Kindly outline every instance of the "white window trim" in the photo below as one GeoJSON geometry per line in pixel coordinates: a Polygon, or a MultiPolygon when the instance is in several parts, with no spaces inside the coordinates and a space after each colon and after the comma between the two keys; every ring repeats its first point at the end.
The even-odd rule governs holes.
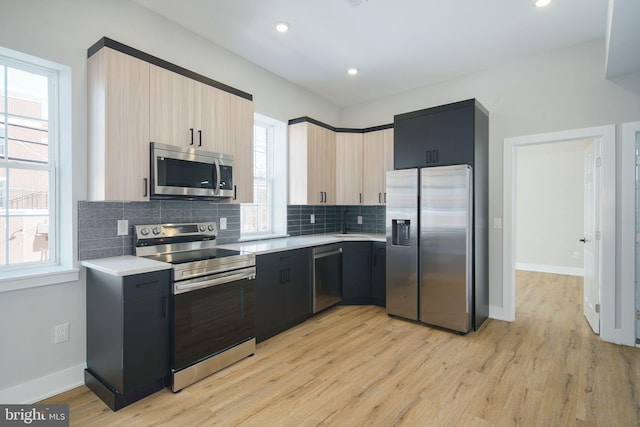
{"type": "Polygon", "coordinates": [[[287,237],[286,229],[287,175],[287,157],[286,155],[287,127],[286,123],[265,116],[258,113],[254,113],[254,123],[270,126],[272,131],[272,141],[271,152],[272,167],[269,179],[273,182],[273,186],[279,189],[277,191],[273,191],[271,197],[272,208],[271,213],[271,231],[267,233],[242,233],[242,228],[239,242],[264,240],[282,237],[287,237]],[[275,155],[282,152],[284,155],[275,155]]]}
{"type": "Polygon", "coordinates": [[[62,188],[71,190],[73,186],[72,174],[73,168],[72,127],[72,99],[71,68],[67,66],[2,47],[0,47],[0,55],[8,57],[14,60],[57,71],[57,95],[58,105],[55,111],[57,112],[56,129],[58,146],[55,155],[55,162],[57,166],[57,171],[51,184],[56,186],[56,198],[54,207],[57,216],[55,235],[57,259],[55,264],[50,264],[39,267],[27,266],[0,272],[0,292],[14,291],[36,287],[79,281],[79,270],[75,256],[77,235],[73,220],[76,211],[73,201],[73,191],[61,191],[62,188]],[[62,151],[69,155],[61,156],[62,151]]]}

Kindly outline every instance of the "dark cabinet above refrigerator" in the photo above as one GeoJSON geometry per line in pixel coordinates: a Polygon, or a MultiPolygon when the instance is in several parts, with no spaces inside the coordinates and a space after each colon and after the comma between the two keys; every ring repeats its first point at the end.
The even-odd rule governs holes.
{"type": "Polygon", "coordinates": [[[482,150],[487,144],[486,138],[488,126],[488,114],[486,109],[475,99],[463,101],[394,116],[394,169],[404,169],[418,167],[426,167],[462,164],[474,164],[475,159],[486,154],[478,153],[478,149],[482,150]],[[485,138],[485,140],[477,143],[478,138],[485,138]]]}

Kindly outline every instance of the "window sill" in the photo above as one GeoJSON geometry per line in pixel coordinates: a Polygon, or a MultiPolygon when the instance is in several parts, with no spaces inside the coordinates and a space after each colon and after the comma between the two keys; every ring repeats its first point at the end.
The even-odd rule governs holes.
{"type": "Polygon", "coordinates": [[[245,242],[256,241],[269,240],[278,238],[282,238],[289,237],[289,235],[285,233],[286,234],[277,234],[259,235],[242,237],[237,241],[240,242],[245,242]]]}
{"type": "Polygon", "coordinates": [[[0,273],[0,293],[18,290],[22,290],[37,287],[71,282],[79,280],[79,269],[62,266],[57,266],[53,267],[27,270],[20,270],[0,273]]]}

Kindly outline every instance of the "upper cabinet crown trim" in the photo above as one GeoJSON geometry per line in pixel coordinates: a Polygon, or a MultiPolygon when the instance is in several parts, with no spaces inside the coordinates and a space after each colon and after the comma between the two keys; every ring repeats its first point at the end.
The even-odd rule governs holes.
{"type": "Polygon", "coordinates": [[[410,112],[395,115],[393,120],[402,120],[427,114],[431,114],[454,109],[463,108],[468,106],[472,106],[477,108],[481,111],[486,115],[490,116],[488,111],[477,99],[474,98],[466,100],[443,105],[428,108],[410,112]]]}
{"type": "Polygon", "coordinates": [[[337,128],[327,124],[306,116],[301,117],[289,120],[288,125],[306,122],[325,128],[334,132],[351,133],[364,133],[377,131],[387,129],[393,128],[393,123],[372,127],[359,129],[353,128],[337,128]]]}
{"type": "Polygon", "coordinates": [[[107,47],[147,62],[208,85],[251,101],[253,100],[253,96],[250,94],[217,81],[184,68],[161,59],[106,37],[105,36],[88,49],[88,58],[103,48],[107,47]]]}

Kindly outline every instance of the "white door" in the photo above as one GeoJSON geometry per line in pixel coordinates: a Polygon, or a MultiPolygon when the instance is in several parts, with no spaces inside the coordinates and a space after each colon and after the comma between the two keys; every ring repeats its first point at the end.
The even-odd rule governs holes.
{"type": "Polygon", "coordinates": [[[599,165],[600,161],[598,156],[599,140],[589,142],[584,151],[584,236],[580,240],[584,245],[584,283],[583,287],[584,297],[584,314],[595,334],[600,334],[600,318],[599,314],[600,300],[599,257],[599,192],[600,179],[599,174],[600,169],[599,165]]]}

